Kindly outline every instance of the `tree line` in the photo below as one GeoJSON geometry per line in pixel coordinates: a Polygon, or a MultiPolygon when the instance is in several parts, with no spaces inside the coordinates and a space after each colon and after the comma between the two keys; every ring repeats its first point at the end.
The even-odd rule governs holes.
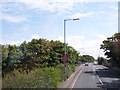
{"type": "MultiPolygon", "coordinates": [[[[51,41],[45,39],[41,39],[42,38],[38,39],[33,39],[29,42],[24,41],[22,44],[18,46],[14,45],[0,45],[2,52],[1,50],[2,62],[2,69],[3,69],[2,71],[3,75],[8,72],[12,71],[12,70],[21,68],[23,70],[27,70],[25,71],[30,72],[32,69],[40,67],[42,68],[43,67],[54,67],[58,65],[59,64],[64,63],[61,60],[61,58],[64,54],[64,43],[63,43],[59,41],[55,41],[51,40],[51,41]]],[[[67,45],[67,55],[69,56],[68,61],[67,63],[72,64],[78,63],[77,62],[79,58],[79,52],[78,52],[72,47],[67,45]]]]}

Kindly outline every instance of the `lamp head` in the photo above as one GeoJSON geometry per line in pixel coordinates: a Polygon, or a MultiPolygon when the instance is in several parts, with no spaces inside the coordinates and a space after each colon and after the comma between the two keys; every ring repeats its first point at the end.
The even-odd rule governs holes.
{"type": "Polygon", "coordinates": [[[76,19],[72,19],[75,20],[79,20],[79,18],[74,18],[76,19]]]}

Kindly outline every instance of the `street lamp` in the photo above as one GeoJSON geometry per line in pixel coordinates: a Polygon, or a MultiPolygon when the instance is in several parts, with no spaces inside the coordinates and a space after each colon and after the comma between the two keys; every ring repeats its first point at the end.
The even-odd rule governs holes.
{"type": "MultiPolygon", "coordinates": [[[[75,18],[73,19],[65,19],[64,22],[64,56],[66,56],[66,22],[70,20],[79,20],[79,18],[75,18]]],[[[64,63],[64,82],[66,79],[66,63],[64,63]]]]}
{"type": "Polygon", "coordinates": [[[64,22],[64,48],[65,50],[64,55],[66,55],[66,22],[69,20],[79,20],[79,18],[74,18],[76,19],[65,19],[64,22]]]}

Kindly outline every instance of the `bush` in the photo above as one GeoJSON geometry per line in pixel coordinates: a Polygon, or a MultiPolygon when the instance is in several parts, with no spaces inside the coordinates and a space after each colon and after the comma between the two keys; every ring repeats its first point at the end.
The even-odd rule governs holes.
{"type": "Polygon", "coordinates": [[[15,70],[7,75],[3,78],[3,88],[56,88],[60,81],[61,83],[62,79],[61,78],[62,74],[62,70],[58,69],[60,68],[48,67],[50,68],[39,68],[34,70],[34,71],[27,74],[25,73],[23,74],[22,72],[22,74],[16,70],[15,70]]]}
{"type": "Polygon", "coordinates": [[[75,71],[75,65],[71,64],[68,64],[66,69],[67,77],[68,78],[69,78],[71,74],[75,71]]]}
{"type": "MultiPolygon", "coordinates": [[[[28,73],[25,72],[27,71],[14,70],[13,72],[9,73],[2,79],[3,81],[3,88],[57,88],[57,87],[61,81],[62,82],[64,79],[64,68],[63,66],[65,65],[61,64],[57,65],[59,66],[54,67],[38,68],[37,68],[32,71],[28,73]]],[[[66,72],[67,76],[68,79],[70,75],[74,72],[75,66],[76,65],[68,64],[66,68],[66,72]]]]}

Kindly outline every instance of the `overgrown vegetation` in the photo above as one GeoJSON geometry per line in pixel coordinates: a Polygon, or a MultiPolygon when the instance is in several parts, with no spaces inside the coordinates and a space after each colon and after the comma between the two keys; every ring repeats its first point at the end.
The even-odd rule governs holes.
{"type": "MultiPolygon", "coordinates": [[[[4,87],[7,88],[57,88],[58,84],[63,81],[64,77],[63,79],[64,72],[63,74],[63,65],[61,64],[54,68],[54,67],[38,68],[27,74],[26,72],[22,73],[21,74],[18,70],[14,70],[13,72],[6,75],[3,81],[3,89],[4,87]]],[[[73,68],[69,68],[72,66],[68,65],[67,69],[69,72],[67,72],[67,76],[68,78],[72,72],[73,74],[73,68]],[[70,71],[71,73],[69,73],[70,71]]]]}
{"type": "MultiPolygon", "coordinates": [[[[63,81],[64,70],[63,63],[61,60],[62,55],[64,55],[64,43],[63,43],[59,41],[55,41],[51,40],[51,41],[44,39],[33,39],[29,42],[24,41],[21,45],[18,46],[14,45],[0,45],[2,52],[0,55],[2,56],[2,70],[3,84],[3,88],[56,88],[59,83],[63,81]]],[[[67,68],[67,79],[74,71],[75,67],[77,64],[79,60],[79,53],[72,47],[67,45],[67,54],[69,58],[68,57],[67,68]]]]}

